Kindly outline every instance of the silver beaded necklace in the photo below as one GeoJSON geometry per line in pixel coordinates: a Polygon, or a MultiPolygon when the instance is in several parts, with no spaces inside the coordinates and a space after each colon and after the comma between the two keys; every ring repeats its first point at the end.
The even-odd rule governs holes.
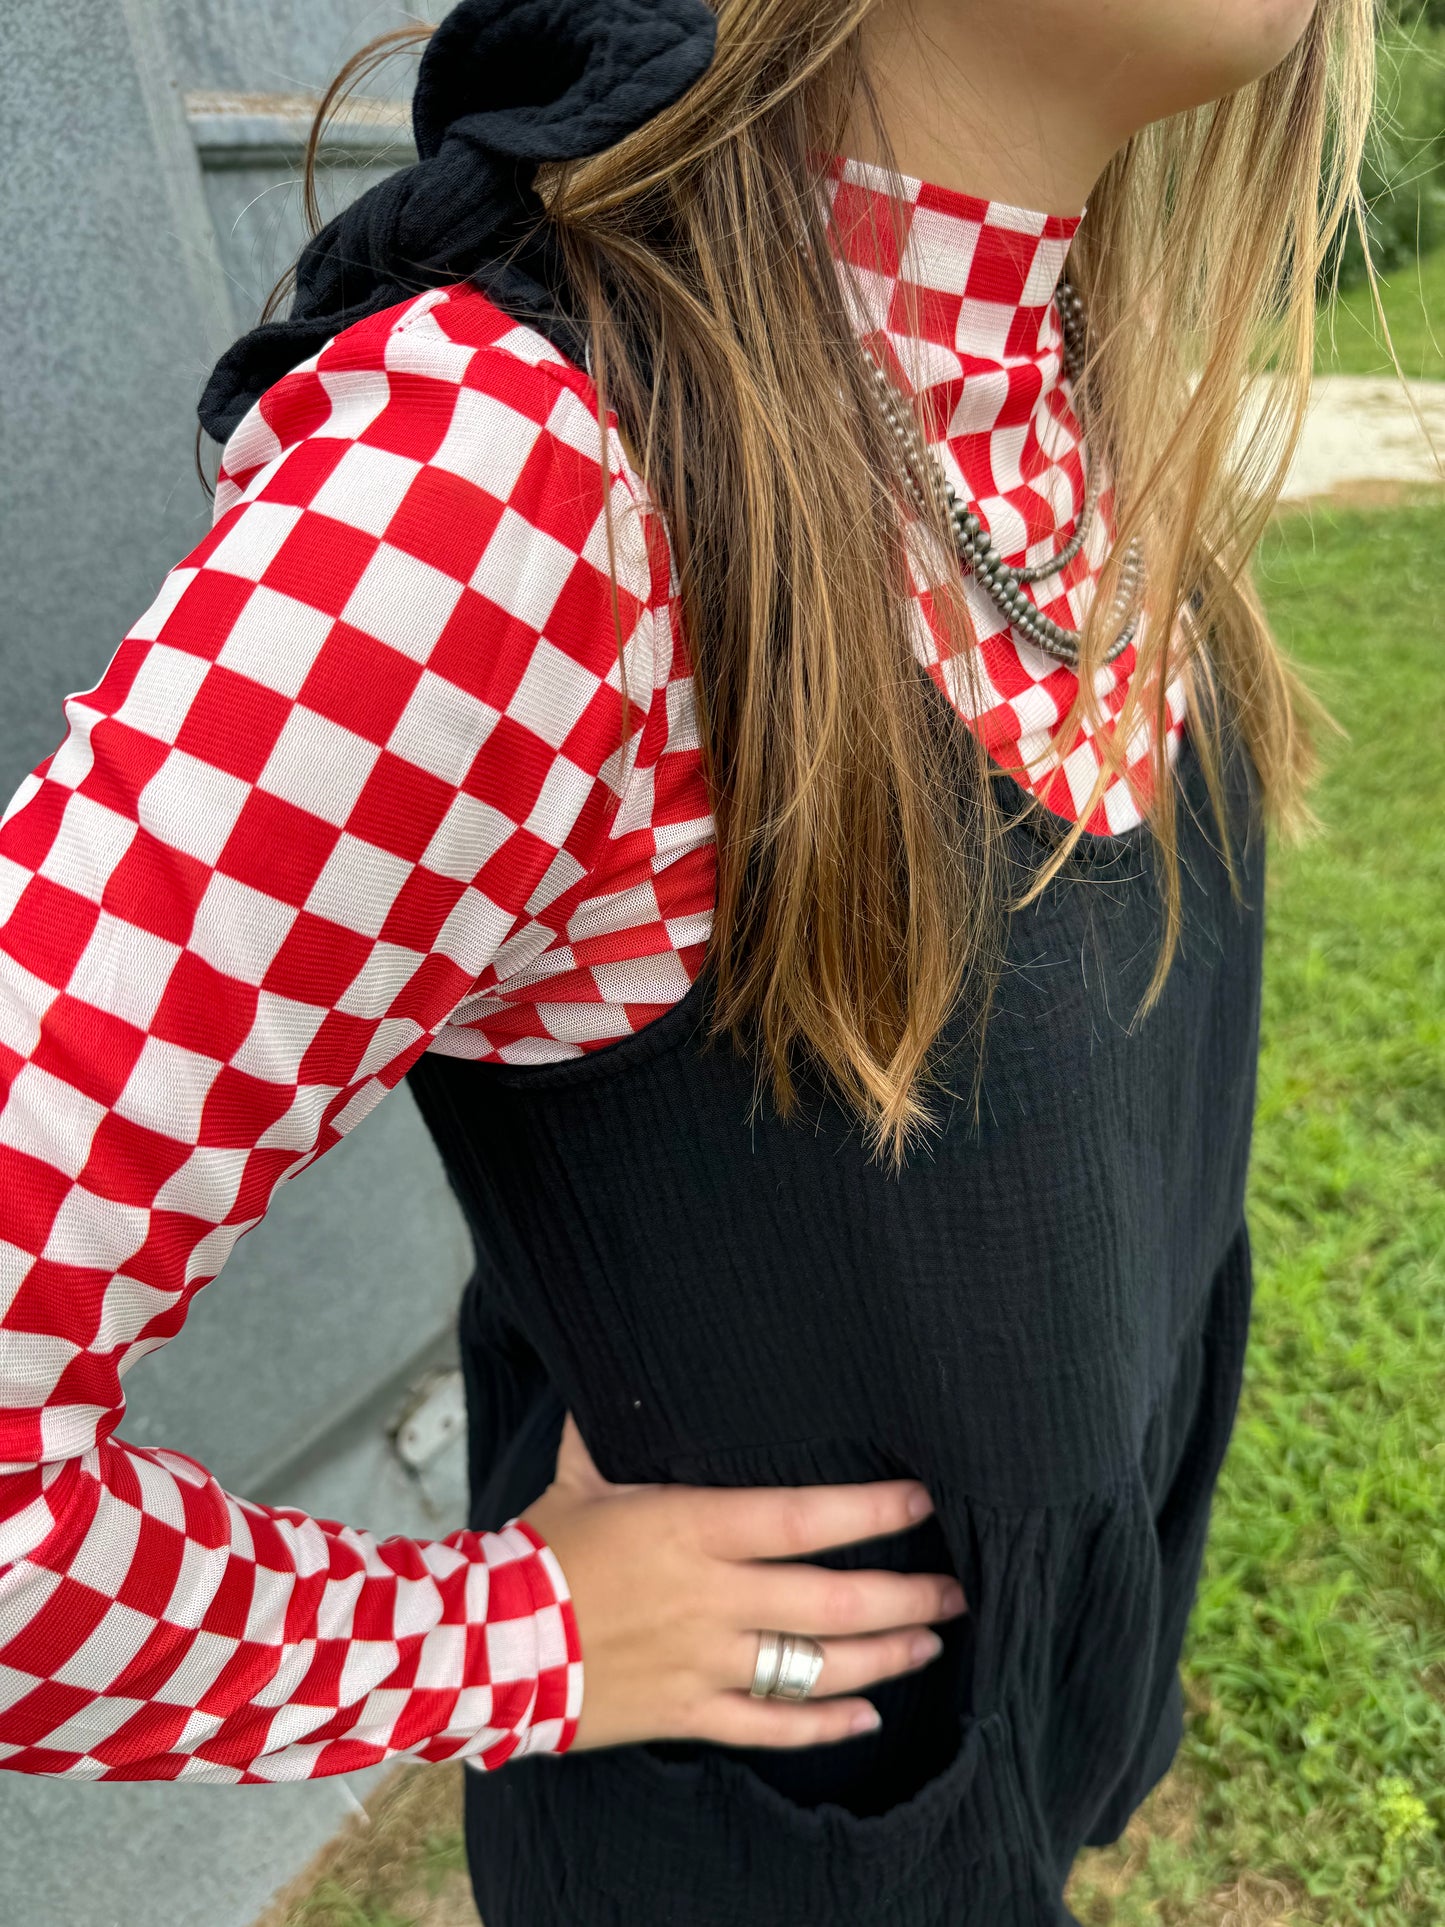
{"type": "MultiPolygon", "coordinates": [[[[884,369],[869,355],[869,364],[878,382],[883,412],[904,453],[906,478],[917,505],[927,514],[929,474],[945,502],[959,559],[1009,623],[1044,652],[1072,668],[1080,661],[1080,634],[1054,622],[1024,593],[1025,586],[1058,576],[1082,551],[1098,506],[1099,486],[1096,465],[1091,462],[1085,501],[1073,536],[1048,562],[1018,569],[1005,564],[978,515],[954,488],[937,455],[925,443],[913,413],[901,399],[884,369]]],[[[1146,578],[1141,546],[1136,537],[1127,550],[1120,585],[1110,617],[1124,624],[1103,659],[1112,663],[1136,638],[1141,618],[1138,606],[1146,578]]],[[[1077,386],[1087,351],[1087,320],[1081,298],[1068,280],[1061,281],[1057,297],[1063,324],[1065,371],[1077,386]]]]}

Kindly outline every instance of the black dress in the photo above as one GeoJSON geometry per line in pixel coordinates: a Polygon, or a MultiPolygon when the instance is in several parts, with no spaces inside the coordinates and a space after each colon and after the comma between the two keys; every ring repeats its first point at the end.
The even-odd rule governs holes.
{"type": "MultiPolygon", "coordinates": [[[[1080,1845],[1111,1841],[1172,1759],[1182,1730],[1177,1663],[1205,1542],[1210,1500],[1236,1409],[1251,1295],[1244,1199],[1257,1052],[1263,853],[1248,765],[1238,751],[1226,771],[1238,888],[1220,854],[1199,765],[1186,740],[1179,767],[1184,940],[1158,1005],[1134,1021],[1156,954],[1160,909],[1148,834],[1083,838],[1076,860],[1010,928],[1007,966],[990,1025],[978,1117],[965,1091],[937,1141],[895,1178],[868,1159],[848,1118],[819,1094],[793,1124],[753,1108],[753,1067],[699,1035],[711,978],[637,1035],[565,1064],[518,1069],[424,1054],[407,1075],[471,1225],[479,1257],[461,1319],[471,1418],[473,1527],[498,1527],[548,1484],[565,1407],[609,1479],[735,1485],[918,1477],[937,1507],[922,1528],[823,1561],[956,1572],[970,1602],[932,1666],[869,1692],[884,1716],[878,1733],[801,1753],[670,1743],[535,1757],[466,1778],[468,1856],[485,1927],[1047,1927],[1070,1920],[1061,1892],[1080,1845]]],[[[1047,830],[1038,816],[1007,831],[1012,856],[1032,868],[1047,830]]]]}

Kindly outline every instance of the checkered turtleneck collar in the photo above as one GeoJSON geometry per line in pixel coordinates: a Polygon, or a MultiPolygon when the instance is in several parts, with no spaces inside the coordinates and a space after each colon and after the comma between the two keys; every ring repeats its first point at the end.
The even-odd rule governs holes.
{"type": "MultiPolygon", "coordinates": [[[[863,344],[902,389],[915,395],[924,431],[955,487],[976,508],[1005,560],[1017,566],[1045,563],[1072,535],[1085,500],[1089,456],[1063,359],[1063,328],[1054,298],[1082,217],[1050,215],[980,198],[838,155],[827,169],[834,249],[848,270],[845,280],[863,344]]],[[[970,679],[923,637],[919,652],[992,753],[1058,812],[1073,818],[1083,811],[1100,762],[1086,725],[1073,744],[1051,750],[1050,736],[1077,694],[1076,676],[1014,632],[970,577],[965,590],[981,656],[970,679]]],[[[1044,613],[1071,630],[1082,627],[1114,535],[1113,494],[1106,482],[1085,548],[1063,572],[1028,591],[1044,613]]],[[[1139,798],[1118,781],[1089,816],[1089,827],[1103,833],[1133,826],[1147,792],[1146,743],[1130,746],[1139,798]]],[[[1137,657],[1132,646],[1099,673],[1098,692],[1107,719],[1122,708],[1137,657]]],[[[1185,711],[1183,689],[1170,688],[1171,754],[1185,711]]]]}

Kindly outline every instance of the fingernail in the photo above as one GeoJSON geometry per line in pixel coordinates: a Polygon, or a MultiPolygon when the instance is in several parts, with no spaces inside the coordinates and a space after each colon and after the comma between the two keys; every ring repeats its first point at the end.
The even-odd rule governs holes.
{"type": "Polygon", "coordinates": [[[957,1614],[965,1608],[965,1597],[961,1586],[952,1583],[945,1587],[943,1595],[943,1607],[945,1614],[957,1614]]]}
{"type": "Polygon", "coordinates": [[[922,1665],[937,1657],[942,1650],[943,1642],[939,1636],[931,1632],[924,1632],[915,1636],[910,1647],[911,1658],[915,1664],[922,1665]]]}
{"type": "Polygon", "coordinates": [[[928,1492],[920,1486],[910,1497],[908,1503],[908,1513],[912,1520],[921,1520],[933,1512],[933,1502],[928,1492]]]}
{"type": "Polygon", "coordinates": [[[869,1705],[855,1713],[850,1723],[850,1730],[854,1735],[877,1730],[881,1725],[881,1717],[876,1708],[869,1705]]]}

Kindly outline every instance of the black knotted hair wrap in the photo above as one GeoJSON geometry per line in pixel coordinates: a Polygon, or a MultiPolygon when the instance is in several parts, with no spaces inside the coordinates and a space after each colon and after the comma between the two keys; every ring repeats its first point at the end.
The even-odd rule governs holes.
{"type": "Polygon", "coordinates": [[[215,364],[197,408],[202,427],[223,443],[264,390],[349,324],[431,286],[472,278],[512,314],[535,319],[568,358],[581,362],[585,337],[568,311],[560,255],[533,183],[538,163],[588,157],[616,143],[677,100],[703,73],[713,57],[717,20],[705,0],[462,0],[440,23],[422,54],[411,111],[418,162],[378,182],[323,228],[300,253],[290,313],[241,336],[215,364]]]}

